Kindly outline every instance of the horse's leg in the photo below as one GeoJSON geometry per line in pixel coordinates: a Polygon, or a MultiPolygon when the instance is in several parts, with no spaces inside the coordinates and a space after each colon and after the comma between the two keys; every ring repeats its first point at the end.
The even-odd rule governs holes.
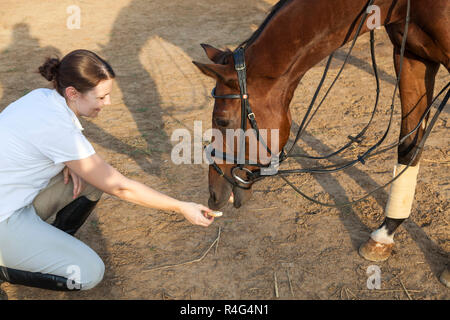
{"type": "MultiPolygon", "coordinates": [[[[384,261],[390,256],[394,243],[394,233],[403,221],[409,217],[414,196],[421,152],[413,159],[415,153],[424,133],[426,123],[424,122],[416,133],[407,138],[398,148],[398,162],[394,169],[394,175],[402,172],[406,165],[411,164],[400,177],[392,183],[385,211],[386,218],[380,227],[372,233],[369,240],[360,247],[359,252],[365,258],[371,261],[384,261]]],[[[439,63],[422,59],[410,52],[405,52],[399,88],[402,108],[402,116],[400,138],[401,139],[417,126],[421,117],[432,100],[435,76],[439,68],[439,63]]],[[[394,48],[394,60],[397,75],[399,71],[400,58],[399,47],[394,48]]]]}

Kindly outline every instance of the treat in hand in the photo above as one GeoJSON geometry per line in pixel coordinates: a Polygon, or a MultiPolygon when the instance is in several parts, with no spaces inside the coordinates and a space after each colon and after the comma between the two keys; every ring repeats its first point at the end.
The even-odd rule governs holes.
{"type": "Polygon", "coordinates": [[[220,217],[224,214],[220,211],[210,211],[212,212],[207,212],[208,215],[214,217],[220,217]]]}

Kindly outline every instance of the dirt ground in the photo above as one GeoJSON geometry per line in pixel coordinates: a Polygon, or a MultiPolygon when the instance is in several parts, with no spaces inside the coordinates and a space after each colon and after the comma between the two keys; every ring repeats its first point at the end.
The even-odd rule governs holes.
{"type": "MultiPolygon", "coordinates": [[[[450,181],[449,108],[443,113],[428,141],[423,156],[411,218],[398,229],[394,254],[387,262],[373,263],[363,260],[356,249],[382,221],[388,190],[380,191],[365,201],[346,209],[331,209],[316,205],[300,197],[279,178],[269,178],[255,185],[253,199],[239,210],[228,204],[223,215],[208,228],[193,226],[180,215],[144,208],[105,194],[94,212],[76,236],[95,250],[106,264],[104,280],[94,289],[84,292],[61,293],[6,284],[1,285],[3,299],[276,299],[274,278],[276,274],[279,299],[450,299],[450,291],[439,282],[438,276],[449,262],[450,243],[449,216],[450,181]],[[381,290],[368,290],[366,270],[371,264],[381,268],[381,290]],[[219,242],[199,261],[157,270],[152,268],[183,263],[201,258],[218,236],[220,230],[219,242]]],[[[125,175],[179,199],[207,204],[208,194],[207,164],[175,166],[170,159],[172,131],[185,127],[193,133],[194,121],[203,121],[203,130],[210,128],[213,100],[208,96],[214,82],[200,73],[190,61],[208,62],[199,43],[232,49],[254,32],[276,0],[247,0],[241,1],[181,0],[51,1],[0,0],[0,110],[32,89],[49,86],[35,71],[47,55],[62,55],[79,48],[93,50],[110,62],[118,75],[113,90],[113,103],[95,119],[82,119],[86,135],[100,155],[125,175]],[[66,23],[71,14],[66,11],[71,4],[81,8],[81,29],[68,29],[66,23]]],[[[368,34],[360,38],[340,81],[299,145],[298,150],[315,154],[327,153],[345,143],[347,135],[356,134],[368,119],[375,96],[375,83],[371,74],[368,34]]],[[[389,180],[396,158],[395,150],[366,163],[337,174],[312,176],[303,174],[290,179],[306,193],[320,200],[347,201],[358,197],[389,180]]],[[[392,60],[392,48],[384,29],[376,31],[376,47],[382,90],[379,113],[364,145],[368,145],[381,135],[387,123],[389,106],[395,79],[392,60]]],[[[324,66],[323,62],[309,71],[298,88],[291,105],[294,122],[292,136],[318,83],[324,66]]],[[[398,135],[400,114],[398,98],[394,126],[387,142],[395,142],[398,135]]],[[[343,48],[339,50],[328,81],[335,75],[347,51],[343,48]]],[[[449,79],[448,72],[441,68],[436,81],[436,93],[449,79]]],[[[311,162],[290,160],[284,168],[307,167],[311,162]]],[[[355,156],[359,150],[351,150],[345,157],[355,156]]]]}

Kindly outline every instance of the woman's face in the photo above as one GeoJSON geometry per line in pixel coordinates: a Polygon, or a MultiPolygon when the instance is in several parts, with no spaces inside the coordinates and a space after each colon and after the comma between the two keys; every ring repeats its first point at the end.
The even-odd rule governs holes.
{"type": "Polygon", "coordinates": [[[73,94],[69,94],[68,105],[77,116],[91,117],[93,118],[97,116],[104,106],[111,104],[110,92],[111,94],[113,79],[107,80],[102,80],[97,86],[90,90],[84,93],[80,93],[73,88],[76,92],[73,94]]]}

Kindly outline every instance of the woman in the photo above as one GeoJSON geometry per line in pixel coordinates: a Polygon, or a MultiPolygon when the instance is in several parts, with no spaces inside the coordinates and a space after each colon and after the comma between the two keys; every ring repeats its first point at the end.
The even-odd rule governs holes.
{"type": "Polygon", "coordinates": [[[52,81],[55,89],[36,89],[8,106],[0,115],[0,211],[0,279],[11,283],[56,290],[84,290],[92,288],[100,282],[104,273],[104,263],[91,248],[72,236],[85,221],[104,192],[143,206],[180,213],[194,225],[207,226],[214,220],[206,214],[212,210],[202,205],[180,201],[160,193],[138,182],[126,178],[97,155],[92,146],[84,136],[78,117],[96,117],[103,107],[110,104],[110,95],[115,74],[110,65],[94,53],[86,50],[77,50],[67,54],[62,60],[48,59],[38,70],[48,81],[52,81]],[[43,221],[57,214],[52,226],[43,221]]]}

